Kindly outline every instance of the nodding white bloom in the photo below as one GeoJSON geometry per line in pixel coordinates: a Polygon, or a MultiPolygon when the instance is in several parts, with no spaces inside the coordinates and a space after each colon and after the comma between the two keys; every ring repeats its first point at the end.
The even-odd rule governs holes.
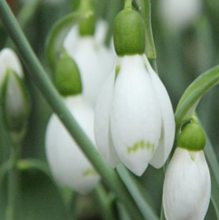
{"type": "Polygon", "coordinates": [[[122,57],[119,57],[114,69],[106,81],[100,94],[97,102],[95,116],[95,135],[97,146],[102,156],[111,167],[115,167],[120,161],[126,165],[131,171],[137,175],[142,175],[149,163],[157,168],[163,166],[172,148],[174,139],[175,129],[174,115],[169,97],[165,88],[157,75],[152,68],[145,55],[126,55],[122,57]]]}
{"type": "Polygon", "coordinates": [[[162,18],[166,24],[167,25],[172,29],[170,30],[175,30],[177,31],[182,29],[189,25],[197,19],[201,12],[202,5],[202,1],[200,0],[160,0],[160,10],[162,18]]]}
{"type": "Polygon", "coordinates": [[[177,148],[169,165],[166,174],[163,189],[163,203],[165,215],[167,220],[203,220],[206,214],[209,205],[211,189],[211,185],[209,169],[207,164],[205,158],[203,150],[197,151],[190,151],[186,149],[181,148],[177,148]]]}
{"type": "Polygon", "coordinates": [[[3,112],[7,125],[13,136],[17,141],[19,137],[22,138],[26,129],[26,126],[28,119],[30,111],[30,102],[26,87],[23,81],[23,72],[21,64],[15,52],[8,48],[4,48],[0,53],[0,85],[2,104],[3,112]]]}
{"type": "MultiPolygon", "coordinates": [[[[100,178],[88,160],[81,151],[77,144],[71,137],[66,129],[62,124],[57,116],[54,113],[51,117],[47,127],[45,145],[46,143],[46,153],[49,164],[53,175],[56,181],[62,186],[70,187],[72,189],[82,194],[85,194],[92,190],[97,184],[100,178]]],[[[94,143],[93,125],[94,117],[93,109],[85,102],[82,95],[70,97],[65,99],[65,103],[79,124],[88,136],[93,143],[94,143]]]]}
{"type": "Polygon", "coordinates": [[[78,26],[74,26],[67,36],[64,42],[64,46],[67,52],[76,62],[78,67],[81,74],[82,81],[83,87],[83,94],[87,100],[91,103],[94,108],[100,89],[106,78],[109,74],[113,64],[115,57],[115,53],[104,45],[104,41],[107,28],[106,23],[102,21],[97,24],[96,30],[94,36],[80,36],[78,26]]]}

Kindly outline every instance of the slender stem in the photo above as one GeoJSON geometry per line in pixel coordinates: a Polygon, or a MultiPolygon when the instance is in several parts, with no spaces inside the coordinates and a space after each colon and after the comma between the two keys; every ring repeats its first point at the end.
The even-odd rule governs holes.
{"type": "Polygon", "coordinates": [[[19,178],[17,166],[17,161],[19,157],[18,151],[19,150],[14,147],[16,146],[11,146],[11,153],[10,158],[12,165],[9,170],[8,177],[8,205],[6,213],[6,219],[9,220],[16,220],[16,209],[18,196],[19,178]]]}
{"type": "Polygon", "coordinates": [[[157,72],[156,56],[156,52],[153,35],[151,20],[151,1],[149,0],[141,0],[142,7],[142,11],[141,11],[143,19],[144,19],[145,28],[146,40],[146,48],[145,52],[147,57],[155,70],[157,72]]]}
{"type": "Polygon", "coordinates": [[[47,101],[51,107],[58,116],[74,139],[81,148],[81,149],[102,177],[102,178],[105,183],[117,196],[123,203],[126,206],[127,210],[132,218],[138,220],[144,219],[138,207],[117,173],[115,172],[107,166],[95,149],[92,143],[77,123],[72,115],[64,104],[61,98],[52,84],[49,79],[45,71],[42,66],[39,62],[20,28],[15,18],[7,4],[4,0],[0,0],[0,16],[4,25],[17,47],[29,72],[28,72],[31,78],[47,101]]]}
{"type": "Polygon", "coordinates": [[[131,8],[132,6],[132,0],[125,0],[125,8],[131,8]]]}

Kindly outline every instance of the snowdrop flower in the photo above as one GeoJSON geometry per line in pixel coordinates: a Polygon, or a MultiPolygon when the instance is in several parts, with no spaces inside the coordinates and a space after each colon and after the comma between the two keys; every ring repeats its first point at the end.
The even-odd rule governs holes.
{"type": "Polygon", "coordinates": [[[3,112],[7,124],[10,131],[11,131],[14,138],[19,138],[23,137],[25,130],[30,111],[30,102],[28,94],[23,79],[23,71],[19,59],[15,53],[9,48],[4,48],[0,53],[0,78],[1,96],[3,112]]]}
{"type": "MultiPolygon", "coordinates": [[[[71,137],[66,129],[55,114],[53,114],[50,119],[47,127],[45,144],[46,146],[46,153],[49,164],[53,175],[56,181],[62,186],[69,187],[74,190],[81,194],[85,194],[92,190],[98,183],[100,178],[88,160],[81,151],[77,144],[71,137]]],[[[88,136],[93,143],[94,143],[93,125],[94,117],[93,109],[87,103],[81,95],[65,98],[65,103],[79,124],[88,136]]]]}
{"type": "Polygon", "coordinates": [[[210,190],[211,186],[209,170],[205,158],[203,150],[195,152],[184,149],[178,147],[175,152],[168,167],[166,174],[165,179],[163,190],[163,202],[165,214],[167,220],[183,220],[187,219],[192,220],[203,220],[206,214],[208,207],[210,199],[210,190]]]}
{"type": "Polygon", "coordinates": [[[125,9],[117,16],[114,27],[115,31],[114,38],[115,47],[116,51],[119,56],[114,68],[104,85],[97,102],[95,116],[95,134],[97,146],[102,156],[109,165],[114,168],[121,162],[125,164],[131,171],[137,175],[142,175],[149,163],[159,169],[165,162],[172,148],[174,138],[175,128],[174,117],[171,102],[164,86],[152,68],[145,55],[143,54],[145,46],[144,29],[140,15],[135,11],[131,9],[125,9]]]}
{"type": "Polygon", "coordinates": [[[104,45],[104,41],[107,28],[106,23],[102,21],[97,23],[96,27],[95,36],[90,35],[80,36],[79,26],[74,26],[69,33],[66,38],[64,42],[64,46],[69,55],[73,58],[77,64],[81,74],[83,87],[83,94],[85,97],[91,104],[94,108],[96,102],[99,91],[106,78],[109,74],[110,70],[112,67],[115,56],[114,52],[108,48],[104,45]]]}
{"type": "Polygon", "coordinates": [[[206,214],[208,207],[210,199],[211,189],[211,185],[209,169],[207,164],[205,158],[203,150],[206,142],[205,135],[202,129],[199,125],[196,118],[193,122],[194,117],[191,122],[183,128],[181,133],[178,138],[177,143],[178,146],[172,158],[167,170],[164,182],[163,191],[163,203],[165,215],[167,220],[183,220],[187,219],[192,220],[203,220],[206,214]]]}
{"type": "Polygon", "coordinates": [[[201,0],[160,0],[160,10],[162,18],[167,25],[169,27],[173,30],[177,30],[175,31],[181,30],[195,21],[200,14],[201,12],[202,4],[201,0]]]}

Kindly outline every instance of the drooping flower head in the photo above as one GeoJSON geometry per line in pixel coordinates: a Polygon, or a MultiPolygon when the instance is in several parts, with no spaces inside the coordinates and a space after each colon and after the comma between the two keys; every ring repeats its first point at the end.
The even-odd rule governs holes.
{"type": "Polygon", "coordinates": [[[195,122],[187,124],[183,129],[178,139],[177,143],[177,147],[169,165],[166,174],[164,182],[163,191],[163,203],[165,215],[167,220],[183,220],[187,219],[194,220],[203,220],[206,214],[209,204],[210,200],[211,188],[211,183],[209,169],[205,159],[203,149],[205,145],[205,135],[200,125],[195,122]]]}
{"type": "Polygon", "coordinates": [[[6,120],[6,125],[10,132],[14,141],[19,142],[23,137],[26,131],[30,112],[30,101],[28,92],[24,82],[23,70],[20,62],[18,57],[13,50],[8,48],[4,48],[0,53],[0,87],[1,103],[3,111],[5,122],[6,120]]]}
{"type": "Polygon", "coordinates": [[[148,61],[144,53],[145,49],[145,34],[143,22],[139,13],[128,6],[116,16],[114,27],[114,39],[115,49],[118,56],[116,63],[110,75],[106,81],[99,96],[96,107],[95,118],[95,134],[97,146],[102,156],[109,165],[113,168],[122,161],[129,169],[137,175],[142,175],[149,163],[159,169],[165,162],[172,148],[175,132],[175,126],[172,106],[166,90],[162,83],[148,61]]]}
{"type": "MultiPolygon", "coordinates": [[[[64,187],[68,187],[82,194],[85,194],[91,191],[97,184],[100,178],[91,164],[80,149],[76,142],[72,138],[57,116],[53,114],[50,119],[47,126],[45,143],[47,159],[53,175],[58,184],[64,187]]],[[[60,94],[64,97],[63,100],[70,111],[74,116],[77,122],[82,128],[89,138],[94,144],[94,133],[93,128],[94,114],[93,109],[81,94],[82,92],[82,86],[79,69],[73,59],[64,51],[60,56],[54,76],[54,83],[60,94]]]]}

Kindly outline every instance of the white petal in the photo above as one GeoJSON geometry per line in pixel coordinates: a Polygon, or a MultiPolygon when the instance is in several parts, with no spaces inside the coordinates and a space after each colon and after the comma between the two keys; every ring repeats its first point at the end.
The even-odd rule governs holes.
{"type": "Polygon", "coordinates": [[[203,220],[208,208],[209,203],[210,199],[210,192],[211,186],[209,169],[208,168],[203,151],[199,151],[192,154],[186,149],[177,148],[169,165],[166,173],[163,190],[163,202],[165,215],[167,220],[183,220],[187,219],[192,220],[203,220]]]}
{"type": "Polygon", "coordinates": [[[162,131],[161,138],[159,142],[159,145],[154,155],[154,156],[150,162],[150,164],[156,168],[159,168],[163,166],[167,159],[172,149],[174,141],[175,133],[175,123],[173,110],[171,102],[168,94],[164,86],[161,81],[157,75],[151,67],[146,57],[146,65],[149,70],[152,81],[153,86],[156,93],[157,98],[159,101],[159,109],[161,110],[162,120],[162,131]]]}
{"type": "Polygon", "coordinates": [[[101,155],[108,164],[113,168],[115,168],[118,164],[120,162],[114,148],[110,131],[109,126],[110,128],[110,116],[111,106],[115,76],[115,71],[113,71],[107,79],[99,95],[96,106],[95,111],[95,135],[97,146],[99,150],[101,155]]]}
{"type": "MultiPolygon", "coordinates": [[[[88,160],[81,151],[74,140],[73,140],[56,115],[53,115],[50,119],[47,129],[46,136],[46,150],[47,158],[53,174],[56,180],[60,185],[69,187],[82,194],[87,193],[95,187],[99,180],[99,176],[94,169],[88,160]]],[[[88,136],[92,141],[94,140],[93,133],[93,111],[79,96],[75,98],[70,98],[67,100],[67,104],[75,118],[79,124],[88,136]]]]}
{"type": "Polygon", "coordinates": [[[23,73],[21,65],[19,59],[15,53],[15,52],[8,48],[6,48],[2,50],[0,54],[0,83],[1,83],[4,77],[4,75],[6,72],[7,68],[9,68],[15,71],[21,78],[23,77],[23,73]]]}
{"type": "Polygon", "coordinates": [[[103,20],[99,20],[96,25],[95,36],[96,41],[100,44],[104,44],[104,41],[106,37],[108,26],[107,22],[103,20]]]}
{"type": "Polygon", "coordinates": [[[78,65],[81,74],[83,89],[83,94],[88,101],[94,106],[95,106],[98,95],[103,84],[110,72],[113,66],[113,63],[115,59],[114,54],[107,48],[102,44],[98,44],[93,37],[81,37],[77,42],[77,48],[68,49],[69,53],[78,65]]]}
{"type": "Polygon", "coordinates": [[[75,52],[77,49],[78,44],[80,40],[79,32],[78,29],[78,25],[74,25],[69,32],[66,37],[63,44],[64,44],[64,47],[69,55],[73,57],[75,52]]]}
{"type": "Polygon", "coordinates": [[[122,162],[133,172],[137,175],[141,175],[147,167],[149,162],[153,156],[158,144],[158,141],[160,137],[161,129],[161,117],[159,108],[154,89],[153,89],[149,73],[146,70],[141,56],[137,55],[133,56],[126,56],[121,59],[121,69],[117,77],[114,90],[111,117],[111,126],[112,138],[117,152],[122,162]]]}

